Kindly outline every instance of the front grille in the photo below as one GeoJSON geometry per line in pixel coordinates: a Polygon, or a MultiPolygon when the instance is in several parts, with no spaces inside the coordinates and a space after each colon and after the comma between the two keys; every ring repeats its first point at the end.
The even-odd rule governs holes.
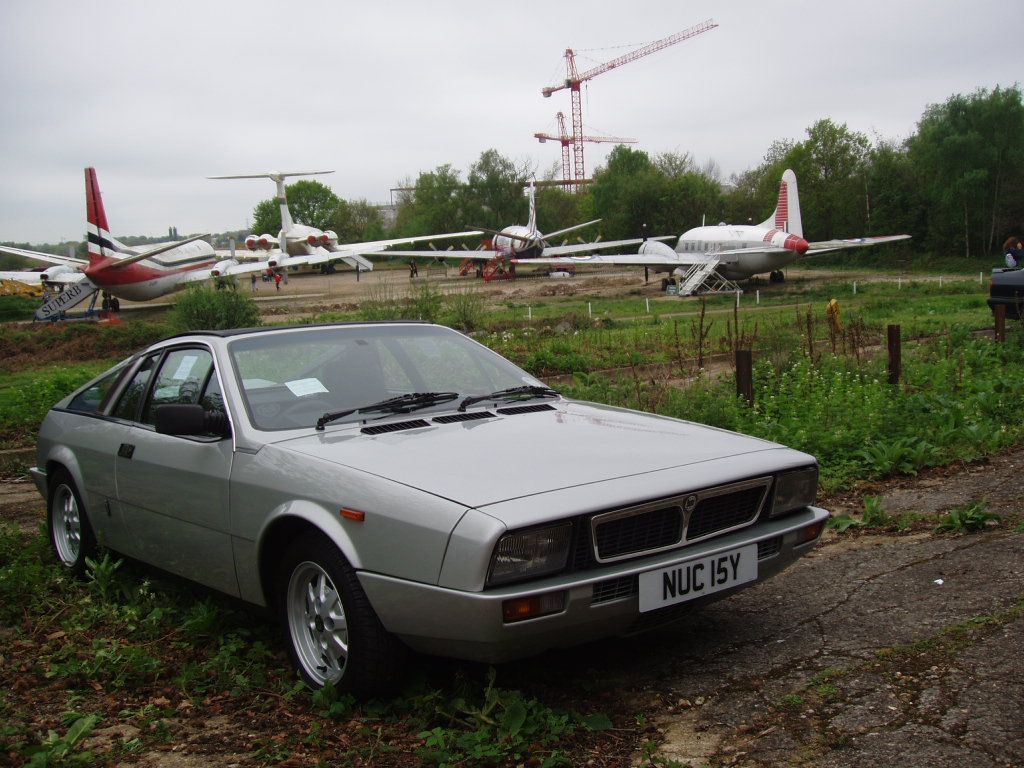
{"type": "Polygon", "coordinates": [[[638,575],[631,575],[595,583],[593,587],[593,594],[591,604],[596,604],[637,595],[639,591],[638,575]]]}
{"type": "Polygon", "coordinates": [[[758,560],[761,560],[773,557],[780,552],[782,543],[782,537],[780,536],[758,542],[758,560]]]}
{"type": "Polygon", "coordinates": [[[412,429],[429,426],[428,422],[419,419],[400,422],[395,422],[372,426],[362,428],[360,433],[371,435],[381,434],[412,429]]]}
{"type": "Polygon", "coordinates": [[[738,526],[753,520],[759,512],[768,487],[767,482],[763,485],[759,485],[732,492],[701,499],[694,510],[687,527],[686,538],[691,541],[738,526]]]}
{"type": "Polygon", "coordinates": [[[634,553],[663,549],[679,543],[682,538],[683,516],[681,507],[673,505],[659,508],[632,515],[609,520],[594,526],[598,555],[601,560],[608,560],[634,553]]]}

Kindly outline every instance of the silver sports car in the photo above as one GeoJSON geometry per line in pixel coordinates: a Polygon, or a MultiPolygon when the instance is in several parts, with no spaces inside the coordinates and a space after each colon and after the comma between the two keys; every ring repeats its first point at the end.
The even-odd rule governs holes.
{"type": "Polygon", "coordinates": [[[639,632],[674,620],[688,610],[778,573],[817,543],[829,514],[814,506],[818,473],[814,457],[762,440],[679,420],[567,399],[485,347],[444,326],[401,322],[190,333],[162,341],[116,366],[54,406],[41,426],[34,480],[47,501],[50,536],[56,556],[77,575],[99,545],[277,612],[297,671],[314,687],[329,681],[363,696],[386,689],[400,679],[407,649],[493,663],[602,637],[639,632]]]}

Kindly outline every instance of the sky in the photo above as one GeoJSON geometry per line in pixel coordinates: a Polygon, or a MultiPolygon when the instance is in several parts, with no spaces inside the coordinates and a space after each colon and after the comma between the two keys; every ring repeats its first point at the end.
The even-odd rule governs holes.
{"type": "MultiPolygon", "coordinates": [[[[711,18],[719,27],[591,79],[582,90],[584,133],[637,138],[636,147],[650,153],[689,152],[699,164],[714,160],[725,178],[758,165],[774,140],[803,140],[811,124],[825,117],[876,140],[900,140],[913,133],[925,109],[956,94],[1020,83],[1024,76],[1019,46],[1006,44],[1024,20],[1021,0],[863,0],[851,4],[817,0],[607,0],[503,3],[461,0],[363,2],[231,0],[178,0],[160,3],[125,0],[1,0],[0,16],[0,241],[41,243],[80,239],[85,228],[83,167],[96,166],[111,230],[118,235],[162,235],[173,225],[181,234],[246,229],[255,204],[274,195],[269,180],[213,181],[207,175],[330,169],[336,173],[318,178],[342,198],[388,203],[392,190],[445,163],[463,173],[490,147],[543,175],[562,158],[557,142],[538,143],[535,132],[557,133],[555,112],[571,112],[568,90],[544,99],[540,88],[565,80],[565,48],[574,49],[580,72],[711,18]]],[[[603,163],[612,144],[587,144],[587,173],[603,163]]]]}

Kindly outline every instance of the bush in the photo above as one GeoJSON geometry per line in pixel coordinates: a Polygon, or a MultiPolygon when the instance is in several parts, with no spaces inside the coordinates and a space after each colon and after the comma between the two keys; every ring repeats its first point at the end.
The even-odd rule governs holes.
{"type": "Polygon", "coordinates": [[[209,283],[192,285],[178,299],[170,315],[170,321],[175,330],[182,332],[198,330],[223,330],[258,326],[261,322],[257,305],[249,295],[227,288],[221,288],[209,283]]]}

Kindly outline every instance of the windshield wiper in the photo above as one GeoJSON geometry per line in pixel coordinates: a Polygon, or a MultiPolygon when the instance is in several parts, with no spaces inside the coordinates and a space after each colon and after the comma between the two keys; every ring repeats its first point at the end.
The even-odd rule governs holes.
{"type": "Polygon", "coordinates": [[[405,413],[422,408],[456,399],[459,395],[455,392],[430,392],[426,393],[410,393],[391,398],[377,403],[358,408],[326,413],[317,420],[315,429],[323,431],[325,425],[336,420],[355,413],[384,412],[405,413]]]}
{"type": "Polygon", "coordinates": [[[557,391],[545,386],[527,385],[500,390],[486,395],[467,397],[461,401],[457,411],[464,412],[468,406],[480,402],[492,400],[508,400],[527,399],[537,397],[556,397],[561,394],[557,391]]]}

